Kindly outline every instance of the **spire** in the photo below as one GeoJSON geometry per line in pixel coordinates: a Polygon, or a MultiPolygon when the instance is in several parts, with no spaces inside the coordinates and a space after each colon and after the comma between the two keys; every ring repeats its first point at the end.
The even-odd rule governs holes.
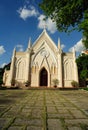
{"type": "Polygon", "coordinates": [[[75,51],[75,47],[73,47],[73,54],[75,51]]]}
{"type": "Polygon", "coordinates": [[[75,59],[76,56],[75,47],[73,47],[73,56],[75,59]]]}
{"type": "Polygon", "coordinates": [[[58,47],[60,50],[61,46],[60,37],[59,39],[58,37],[58,47]]]}
{"type": "Polygon", "coordinates": [[[31,36],[29,39],[28,45],[28,49],[32,48],[31,47],[31,36]]]}

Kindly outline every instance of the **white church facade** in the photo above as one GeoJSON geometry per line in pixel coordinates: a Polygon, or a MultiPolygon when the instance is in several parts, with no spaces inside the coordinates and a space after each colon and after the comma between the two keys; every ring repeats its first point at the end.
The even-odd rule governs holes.
{"type": "Polygon", "coordinates": [[[78,77],[77,66],[75,60],[76,60],[75,51],[66,53],[63,52],[60,45],[60,40],[58,40],[58,46],[56,46],[56,45],[50,37],[45,29],[42,32],[34,43],[35,44],[31,44],[31,40],[29,40],[28,47],[26,51],[22,52],[17,52],[15,48],[13,52],[12,59],[10,68],[9,72],[8,70],[5,70],[3,78],[4,84],[7,86],[11,86],[11,84],[13,80],[16,81],[23,83],[27,81],[31,82],[30,83],[30,87],[39,87],[44,86],[49,87],[53,87],[53,83],[51,82],[55,79],[58,79],[59,81],[58,87],[72,87],[71,84],[71,83],[73,80],[78,82],[78,77]]]}

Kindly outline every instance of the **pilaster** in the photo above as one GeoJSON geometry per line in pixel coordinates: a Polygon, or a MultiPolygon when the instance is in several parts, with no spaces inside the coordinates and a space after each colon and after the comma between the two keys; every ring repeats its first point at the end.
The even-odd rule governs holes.
{"type": "Polygon", "coordinates": [[[73,48],[73,54],[74,66],[74,80],[78,82],[78,70],[76,62],[76,55],[75,48],[73,48]]]}
{"type": "Polygon", "coordinates": [[[13,79],[14,81],[14,77],[15,67],[15,61],[16,49],[14,47],[13,54],[11,63],[10,72],[10,85],[14,82],[13,79]]]}
{"type": "Polygon", "coordinates": [[[62,51],[60,42],[60,38],[58,38],[58,68],[59,66],[58,71],[59,83],[59,87],[63,87],[63,78],[62,65],[62,51]]]}
{"type": "Polygon", "coordinates": [[[29,81],[30,73],[30,50],[29,50],[26,55],[26,79],[24,80],[29,81]]]}
{"type": "Polygon", "coordinates": [[[31,71],[30,73],[31,67],[31,50],[32,52],[31,45],[31,38],[29,38],[28,47],[26,53],[26,79],[24,80],[31,82],[31,71]]]}

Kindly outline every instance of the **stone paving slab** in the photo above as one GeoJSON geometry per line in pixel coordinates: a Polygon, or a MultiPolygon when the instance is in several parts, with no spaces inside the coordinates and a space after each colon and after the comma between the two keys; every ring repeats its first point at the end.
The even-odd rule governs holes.
{"type": "Polygon", "coordinates": [[[9,127],[8,130],[21,130],[25,129],[21,126],[12,126],[14,127],[9,127]]]}
{"type": "Polygon", "coordinates": [[[48,119],[48,130],[64,130],[64,128],[63,128],[60,120],[58,119],[48,119]]]}
{"type": "Polygon", "coordinates": [[[0,130],[88,130],[88,91],[78,90],[72,91],[74,90],[67,91],[69,90],[64,91],[58,90],[1,90],[0,93],[0,130]]]}
{"type": "Polygon", "coordinates": [[[11,118],[0,118],[0,129],[4,128],[8,125],[11,120],[11,118]]]}
{"type": "Polygon", "coordinates": [[[77,126],[72,126],[74,127],[68,127],[68,130],[83,130],[81,128],[77,126]]]}
{"type": "Polygon", "coordinates": [[[27,130],[44,130],[43,127],[39,127],[33,126],[29,126],[28,125],[27,130]]]}

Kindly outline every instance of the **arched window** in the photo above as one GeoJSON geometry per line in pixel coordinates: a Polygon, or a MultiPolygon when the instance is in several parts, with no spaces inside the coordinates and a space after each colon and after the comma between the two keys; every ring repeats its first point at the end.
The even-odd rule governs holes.
{"type": "Polygon", "coordinates": [[[73,67],[74,69],[73,62],[71,60],[70,61],[66,61],[65,65],[64,66],[64,76],[65,80],[73,80],[74,74],[74,73],[73,69],[74,71],[73,67]]]}
{"type": "Polygon", "coordinates": [[[16,70],[16,79],[21,80],[23,80],[25,77],[25,62],[21,60],[17,63],[16,70]]]}

